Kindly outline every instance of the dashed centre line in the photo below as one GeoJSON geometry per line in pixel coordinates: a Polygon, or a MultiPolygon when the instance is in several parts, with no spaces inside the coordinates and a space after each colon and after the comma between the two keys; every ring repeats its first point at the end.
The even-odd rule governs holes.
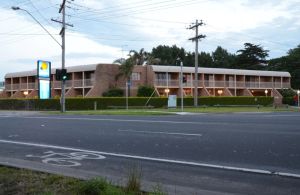
{"type": "Polygon", "coordinates": [[[199,137],[203,135],[201,134],[194,134],[182,133],[172,132],[156,131],[147,131],[131,130],[122,130],[120,129],[117,131],[122,132],[128,132],[139,133],[154,134],[159,134],[174,135],[189,136],[199,136],[199,137]]]}

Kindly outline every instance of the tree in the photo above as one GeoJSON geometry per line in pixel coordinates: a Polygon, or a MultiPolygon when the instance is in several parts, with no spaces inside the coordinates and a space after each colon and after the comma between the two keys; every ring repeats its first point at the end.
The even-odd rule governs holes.
{"type": "Polygon", "coordinates": [[[175,45],[174,45],[171,47],[163,45],[156,46],[158,47],[152,49],[151,56],[154,58],[160,59],[160,64],[163,65],[175,65],[176,63],[177,58],[184,59],[185,53],[186,53],[184,49],[183,48],[179,48],[175,45]]]}
{"type": "Polygon", "coordinates": [[[149,54],[144,50],[144,48],[142,48],[142,50],[141,48],[139,52],[138,52],[134,50],[132,50],[129,52],[130,54],[133,53],[133,55],[131,55],[134,61],[135,61],[135,65],[143,65],[145,62],[149,54]]]}
{"type": "Polygon", "coordinates": [[[295,89],[299,89],[300,87],[300,45],[297,46],[297,47],[288,51],[286,56],[283,56],[279,58],[272,59],[269,61],[268,70],[281,71],[288,71],[291,75],[291,87],[295,89]]]}
{"type": "Polygon", "coordinates": [[[220,46],[218,46],[214,52],[212,52],[213,63],[213,67],[220,68],[234,68],[235,60],[236,56],[234,54],[230,54],[226,49],[224,49],[220,46]]]}
{"type": "Polygon", "coordinates": [[[159,65],[161,61],[159,58],[155,58],[150,54],[149,53],[146,60],[146,64],[149,65],[159,65]]]}
{"type": "Polygon", "coordinates": [[[249,43],[244,43],[244,49],[238,50],[237,53],[238,53],[237,58],[237,66],[241,68],[248,69],[264,69],[264,66],[261,66],[266,63],[266,57],[270,56],[268,54],[269,50],[264,50],[262,46],[249,43]]]}
{"type": "Polygon", "coordinates": [[[128,93],[130,97],[130,85],[129,85],[132,73],[134,66],[135,65],[134,60],[132,56],[131,56],[127,59],[121,58],[114,61],[113,63],[115,63],[120,64],[119,71],[119,72],[116,76],[116,80],[117,80],[121,77],[125,78],[128,85],[128,93]]]}
{"type": "Polygon", "coordinates": [[[210,54],[211,53],[202,52],[199,54],[198,61],[199,67],[212,67],[213,65],[213,60],[210,54]]]}

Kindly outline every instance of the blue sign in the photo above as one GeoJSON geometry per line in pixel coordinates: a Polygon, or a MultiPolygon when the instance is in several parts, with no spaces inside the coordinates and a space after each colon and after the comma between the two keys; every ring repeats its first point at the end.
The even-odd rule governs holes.
{"type": "Polygon", "coordinates": [[[168,100],[168,108],[176,108],[177,104],[177,96],[175,95],[169,95],[168,100]]]}

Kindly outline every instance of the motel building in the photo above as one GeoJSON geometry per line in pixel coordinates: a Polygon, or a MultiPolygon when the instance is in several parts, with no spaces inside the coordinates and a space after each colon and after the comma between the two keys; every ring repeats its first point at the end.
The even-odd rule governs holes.
{"type": "MultiPolygon", "coordinates": [[[[281,102],[282,98],[281,94],[277,90],[279,89],[290,88],[291,75],[287,72],[248,70],[233,69],[205,68],[198,68],[198,96],[270,96],[274,97],[275,101],[281,102]]],[[[111,88],[117,87],[125,90],[125,78],[116,80],[116,76],[119,71],[119,65],[115,64],[95,64],[93,65],[87,65],[67,67],[68,79],[66,82],[66,97],[98,97],[111,88]]],[[[180,76],[181,68],[177,66],[149,65],[138,65],[134,67],[130,84],[131,96],[135,96],[139,85],[154,86],[157,96],[180,95],[180,76]]],[[[4,89],[0,95],[1,98],[37,98],[38,94],[38,87],[37,70],[9,73],[5,75],[4,89]]],[[[195,67],[183,67],[183,92],[184,96],[193,96],[195,77],[195,67]]],[[[55,80],[55,68],[51,69],[51,97],[56,98],[60,96],[61,92],[61,81],[55,80]]]]}

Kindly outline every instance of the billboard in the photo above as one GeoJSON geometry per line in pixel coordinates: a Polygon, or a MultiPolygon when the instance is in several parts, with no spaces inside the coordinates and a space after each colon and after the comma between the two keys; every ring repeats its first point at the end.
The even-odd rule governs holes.
{"type": "Polygon", "coordinates": [[[37,72],[39,84],[39,99],[50,99],[51,97],[51,88],[50,84],[51,76],[51,62],[47,61],[38,60],[37,63],[37,72]]]}
{"type": "Polygon", "coordinates": [[[50,80],[39,80],[39,98],[42,99],[50,99],[51,97],[51,93],[50,80]]]}
{"type": "Polygon", "coordinates": [[[50,78],[51,72],[51,62],[46,61],[38,60],[37,65],[37,71],[38,69],[37,74],[39,79],[48,78],[50,78]]]}

